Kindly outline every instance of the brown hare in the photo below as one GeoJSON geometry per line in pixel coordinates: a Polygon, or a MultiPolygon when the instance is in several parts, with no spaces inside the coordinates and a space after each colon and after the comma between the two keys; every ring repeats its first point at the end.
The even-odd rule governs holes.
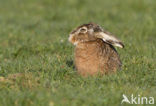
{"type": "Polygon", "coordinates": [[[76,46],[75,51],[75,65],[77,70],[80,75],[84,76],[102,74],[106,74],[110,72],[116,72],[121,66],[121,62],[118,54],[116,50],[113,46],[116,46],[122,48],[124,47],[123,43],[115,37],[110,33],[105,31],[98,25],[93,23],[88,23],[90,24],[84,24],[78,27],[70,33],[69,40],[70,42],[76,46]]]}

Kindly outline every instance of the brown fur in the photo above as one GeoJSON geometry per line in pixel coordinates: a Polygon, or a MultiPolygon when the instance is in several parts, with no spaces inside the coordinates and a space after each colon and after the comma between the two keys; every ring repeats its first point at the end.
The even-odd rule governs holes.
{"type": "Polygon", "coordinates": [[[91,75],[104,74],[111,72],[116,72],[116,71],[121,65],[121,63],[118,54],[114,48],[114,47],[104,42],[100,39],[96,39],[98,40],[92,41],[81,43],[78,44],[75,49],[75,64],[79,74],[83,75],[84,76],[91,75]]]}

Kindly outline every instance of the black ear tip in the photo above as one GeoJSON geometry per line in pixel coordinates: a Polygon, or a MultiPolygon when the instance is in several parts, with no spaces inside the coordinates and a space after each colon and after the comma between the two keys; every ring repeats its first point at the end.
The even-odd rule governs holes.
{"type": "Polygon", "coordinates": [[[123,48],[125,48],[125,45],[123,45],[123,48]]]}
{"type": "Polygon", "coordinates": [[[118,43],[122,46],[123,49],[125,46],[122,42],[120,42],[118,43]]]}

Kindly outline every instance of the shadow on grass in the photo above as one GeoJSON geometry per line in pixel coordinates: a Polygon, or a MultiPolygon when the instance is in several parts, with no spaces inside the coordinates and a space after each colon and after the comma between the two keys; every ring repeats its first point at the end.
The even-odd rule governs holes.
{"type": "Polygon", "coordinates": [[[73,60],[67,60],[66,63],[67,66],[70,67],[75,70],[76,69],[74,64],[73,60]]]}

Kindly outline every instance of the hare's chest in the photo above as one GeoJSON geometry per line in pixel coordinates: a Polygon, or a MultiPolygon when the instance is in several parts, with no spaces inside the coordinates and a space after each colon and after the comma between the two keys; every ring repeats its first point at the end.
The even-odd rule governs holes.
{"type": "Polygon", "coordinates": [[[78,71],[78,72],[83,73],[88,73],[92,74],[96,73],[99,69],[99,63],[100,65],[99,60],[99,58],[96,51],[92,48],[87,48],[85,49],[76,49],[75,52],[75,65],[78,71]]]}
{"type": "Polygon", "coordinates": [[[75,51],[75,61],[86,64],[94,64],[96,61],[96,64],[98,59],[99,61],[98,57],[98,53],[97,50],[94,50],[98,48],[94,47],[88,47],[88,46],[84,48],[76,48],[75,51]]]}

